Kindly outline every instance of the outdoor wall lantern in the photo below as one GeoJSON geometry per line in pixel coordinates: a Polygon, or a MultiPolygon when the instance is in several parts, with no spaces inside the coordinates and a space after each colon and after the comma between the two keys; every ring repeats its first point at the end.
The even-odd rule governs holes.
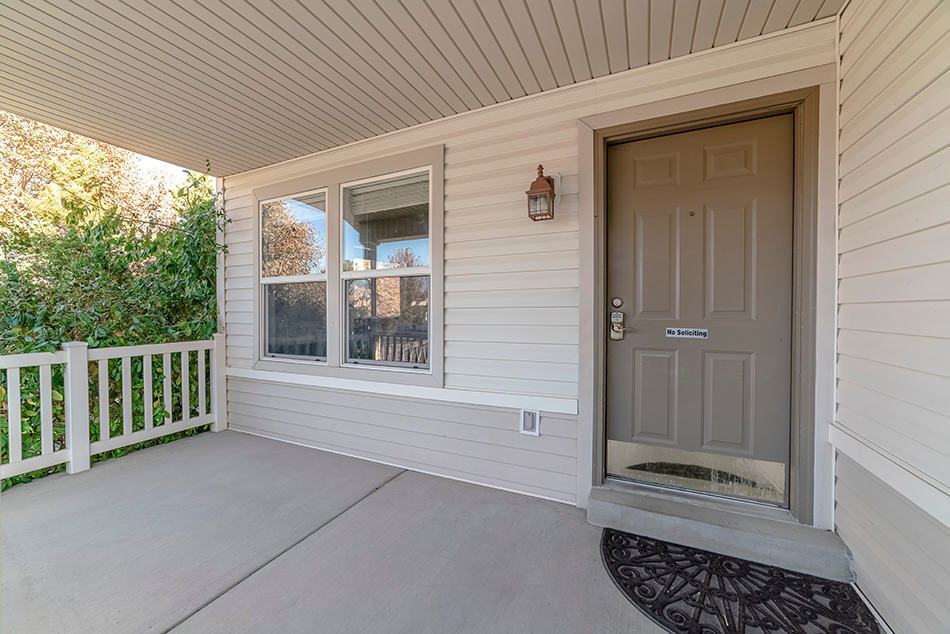
{"type": "Polygon", "coordinates": [[[554,218],[554,207],[556,195],[555,180],[552,176],[544,176],[543,165],[539,164],[537,169],[538,173],[537,179],[533,181],[526,193],[528,200],[528,217],[534,221],[549,220],[554,218]]]}

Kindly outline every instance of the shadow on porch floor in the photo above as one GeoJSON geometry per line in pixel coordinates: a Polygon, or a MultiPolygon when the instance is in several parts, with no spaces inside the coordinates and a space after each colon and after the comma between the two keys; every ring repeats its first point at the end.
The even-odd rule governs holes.
{"type": "Polygon", "coordinates": [[[583,511],[567,506],[233,432],[197,436],[99,464],[83,474],[47,478],[5,491],[0,504],[0,628],[6,632],[128,632],[132,631],[229,632],[662,632],[617,591],[600,562],[600,530],[586,524],[583,511]]]}

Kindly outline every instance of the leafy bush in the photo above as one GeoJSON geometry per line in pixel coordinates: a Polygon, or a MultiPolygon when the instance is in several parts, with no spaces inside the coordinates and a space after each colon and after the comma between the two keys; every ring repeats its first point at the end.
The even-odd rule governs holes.
{"type": "MultiPolygon", "coordinates": [[[[65,341],[86,341],[91,348],[209,339],[216,330],[216,255],[225,248],[216,242],[216,232],[225,220],[209,176],[191,174],[186,183],[171,195],[177,219],[163,224],[124,214],[118,206],[104,208],[74,197],[62,199],[65,220],[52,231],[12,226],[0,239],[3,257],[0,267],[0,354],[56,350],[65,341]]],[[[40,453],[39,373],[34,370],[21,373],[21,397],[24,458],[40,453]]],[[[112,436],[122,434],[121,365],[116,361],[108,363],[110,431],[112,436]]],[[[64,447],[62,368],[53,367],[53,450],[64,447]]],[[[143,360],[133,358],[133,431],[144,428],[143,360]]],[[[160,357],[153,365],[154,425],[162,424],[166,415],[159,392],[163,377],[160,357]]],[[[91,438],[98,441],[97,367],[90,363],[91,438]]],[[[0,372],[3,421],[0,445],[4,462],[8,460],[8,426],[6,422],[6,371],[0,372]]],[[[193,409],[197,402],[198,381],[195,352],[191,354],[190,381],[193,409]]],[[[59,470],[60,466],[3,481],[3,488],[59,470]]],[[[181,385],[180,360],[174,354],[171,374],[174,385],[181,385]]],[[[101,454],[96,460],[128,453],[133,446],[101,454]]],[[[172,409],[180,420],[181,399],[177,391],[172,409]]],[[[166,442],[182,434],[141,444],[166,442]]]]}

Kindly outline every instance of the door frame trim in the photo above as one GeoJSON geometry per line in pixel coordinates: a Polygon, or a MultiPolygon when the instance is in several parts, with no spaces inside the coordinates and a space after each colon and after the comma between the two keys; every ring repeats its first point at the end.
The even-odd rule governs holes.
{"type": "Polygon", "coordinates": [[[585,506],[592,487],[601,487],[605,481],[605,299],[605,217],[606,207],[605,156],[607,143],[636,140],[784,113],[795,113],[795,201],[793,287],[792,407],[789,472],[789,519],[827,529],[833,528],[833,451],[828,440],[828,427],[834,415],[835,314],[836,288],[836,122],[834,78],[814,69],[587,117],[577,121],[581,202],[581,219],[581,319],[578,457],[578,506],[585,506]]]}

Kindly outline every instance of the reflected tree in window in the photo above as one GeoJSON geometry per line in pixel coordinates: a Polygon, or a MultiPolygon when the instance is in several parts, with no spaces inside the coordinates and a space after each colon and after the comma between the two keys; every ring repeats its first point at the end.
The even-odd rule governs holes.
{"type": "Polygon", "coordinates": [[[326,354],[326,282],[312,277],[326,272],[326,235],[325,194],[320,193],[305,197],[263,203],[261,216],[262,276],[264,280],[266,315],[266,354],[273,355],[324,358],[326,354]]]}
{"type": "MultiPolygon", "coordinates": [[[[404,277],[399,284],[377,284],[376,314],[382,316],[400,316],[412,323],[425,323],[426,319],[427,302],[420,303],[419,298],[426,297],[427,278],[417,277],[404,277]]],[[[390,268],[408,268],[422,265],[422,258],[413,253],[412,249],[407,247],[399,250],[389,255],[388,260],[390,268]]]]}
{"type": "Polygon", "coordinates": [[[314,222],[301,219],[290,206],[307,206],[295,201],[280,200],[263,204],[262,225],[262,273],[264,277],[274,277],[295,276],[325,272],[326,247],[321,232],[323,228],[314,222]]]}

